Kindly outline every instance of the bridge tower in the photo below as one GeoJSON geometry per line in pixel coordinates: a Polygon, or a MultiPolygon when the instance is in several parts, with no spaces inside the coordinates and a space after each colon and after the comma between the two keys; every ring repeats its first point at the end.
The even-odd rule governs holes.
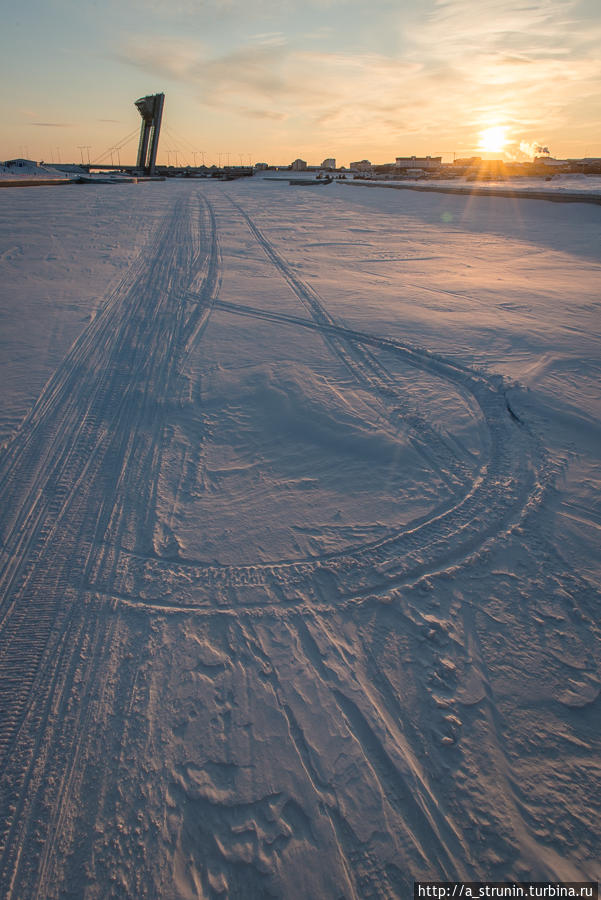
{"type": "Polygon", "coordinates": [[[142,120],[137,160],[137,167],[143,169],[146,175],[154,175],[164,101],[164,94],[161,93],[144,97],[135,101],[135,105],[140,113],[142,120]]]}

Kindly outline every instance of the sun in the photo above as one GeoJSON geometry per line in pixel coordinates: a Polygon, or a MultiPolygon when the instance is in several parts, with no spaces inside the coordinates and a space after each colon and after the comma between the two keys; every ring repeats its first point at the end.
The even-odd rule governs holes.
{"type": "Polygon", "coordinates": [[[492,126],[480,132],[478,149],[488,152],[497,152],[502,151],[508,142],[507,135],[507,128],[503,126],[492,126]]]}

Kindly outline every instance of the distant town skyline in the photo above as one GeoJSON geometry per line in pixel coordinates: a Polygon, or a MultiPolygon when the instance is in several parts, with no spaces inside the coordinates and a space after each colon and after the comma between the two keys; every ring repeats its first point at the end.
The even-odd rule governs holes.
{"type": "Polygon", "coordinates": [[[555,157],[601,156],[600,59],[601,11],[594,0],[542,0],[535,7],[516,0],[427,0],[417,8],[404,1],[310,0],[305,3],[265,0],[177,0],[168,7],[153,0],[108,0],[102,7],[65,0],[24,0],[3,12],[2,62],[5,107],[0,159],[21,156],[48,162],[135,161],[140,120],[133,101],[149,93],[165,92],[166,102],[158,159],[161,164],[247,164],[252,161],[284,165],[299,157],[314,165],[331,156],[342,166],[366,157],[375,163],[391,162],[399,155],[480,156],[528,159],[546,147],[555,157]]]}

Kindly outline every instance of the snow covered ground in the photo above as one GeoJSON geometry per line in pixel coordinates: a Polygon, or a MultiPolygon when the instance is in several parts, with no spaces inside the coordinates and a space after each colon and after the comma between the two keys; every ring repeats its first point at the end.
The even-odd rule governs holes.
{"type": "MultiPolygon", "coordinates": [[[[577,192],[590,195],[601,196],[601,176],[580,174],[549,175],[549,179],[540,176],[534,177],[521,176],[517,177],[506,177],[498,180],[490,179],[471,181],[467,176],[463,176],[446,179],[423,179],[419,180],[403,179],[392,183],[405,185],[415,185],[434,189],[447,187],[474,188],[488,190],[492,193],[498,190],[505,190],[509,189],[517,193],[527,193],[533,191],[551,193],[577,192]]],[[[391,183],[374,180],[374,183],[391,183]]]]}
{"type": "Polygon", "coordinates": [[[16,183],[20,181],[25,181],[34,183],[38,179],[45,183],[55,180],[59,182],[63,181],[69,176],[52,166],[27,160],[21,160],[18,164],[8,165],[0,163],[0,184],[5,182],[16,183]]]}
{"type": "Polygon", "coordinates": [[[354,898],[411,896],[413,879],[580,880],[601,878],[600,580],[601,470],[599,293],[601,210],[594,205],[327,186],[319,189],[250,178],[232,183],[178,182],[6,190],[0,194],[0,427],[3,444],[0,456],[0,893],[8,898],[354,898]]]}

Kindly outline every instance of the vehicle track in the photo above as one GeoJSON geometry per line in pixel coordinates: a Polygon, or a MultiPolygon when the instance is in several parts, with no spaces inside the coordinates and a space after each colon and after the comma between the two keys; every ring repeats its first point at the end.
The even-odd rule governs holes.
{"type": "MultiPolygon", "coordinates": [[[[49,721],[51,702],[63,672],[73,666],[82,638],[65,643],[70,621],[81,616],[87,600],[84,586],[92,572],[105,593],[111,593],[119,569],[118,550],[122,543],[137,551],[151,544],[152,513],[138,521],[132,511],[139,507],[140,487],[146,492],[146,509],[153,510],[152,496],[158,477],[165,405],[169,402],[185,355],[206,323],[218,288],[220,273],[219,247],[212,211],[195,193],[172,209],[126,277],[75,344],[0,459],[0,746],[0,893],[7,897],[18,890],[19,851],[23,828],[31,828],[31,816],[25,814],[25,803],[31,805],[41,783],[36,769],[39,735],[49,721]]],[[[102,646],[90,636],[98,654],[102,646]]],[[[57,821],[59,806],[48,821],[57,821]]]]}
{"type": "Polygon", "coordinates": [[[331,349],[342,361],[358,383],[366,387],[384,408],[386,417],[391,424],[397,424],[401,421],[410,428],[410,438],[414,446],[426,459],[437,475],[442,477],[452,491],[460,493],[472,480],[472,472],[463,459],[459,458],[447,442],[400,392],[394,378],[366,344],[348,342],[337,333],[336,328],[339,323],[329,314],[316,291],[307,283],[299,277],[240,205],[229,198],[232,204],[242,216],[264,252],[280,274],[288,283],[315,323],[321,326],[324,337],[331,349]],[[331,326],[333,331],[326,331],[326,326],[331,326]]]}
{"type": "Polygon", "coordinates": [[[381,539],[345,550],[302,559],[282,559],[255,565],[220,565],[197,559],[165,560],[155,555],[124,553],[121,558],[124,589],[119,598],[136,606],[143,595],[145,605],[202,610],[236,608],[286,607],[307,603],[322,607],[388,587],[411,583],[426,574],[465,564],[494,538],[516,527],[531,508],[541,501],[548,476],[544,454],[532,432],[508,409],[503,381],[403,341],[344,327],[329,314],[315,290],[299,278],[238,203],[228,200],[237,209],[264,251],[306,309],[311,318],[280,313],[217,300],[216,306],[222,311],[317,331],[362,386],[369,388],[385,408],[390,422],[407,421],[436,473],[444,472],[455,493],[447,506],[381,539]],[[479,410],[490,440],[475,471],[420,414],[404,406],[393,378],[379,358],[388,353],[405,364],[450,382],[462,395],[470,398],[479,410]]]}
{"type": "MultiPolygon", "coordinates": [[[[544,454],[526,425],[510,413],[501,381],[405,342],[345,327],[329,314],[317,292],[296,273],[239,204],[233,204],[275,268],[309,315],[295,316],[217,300],[222,267],[214,209],[194,194],[172,211],[101,312],[79,338],[0,460],[0,837],[0,894],[9,898],[58,896],[64,871],[78,872],[93,859],[94,802],[108,821],[112,806],[104,796],[85,793],[95,782],[83,763],[102,730],[94,721],[100,706],[106,719],[123,716],[123,736],[116,727],[112,746],[122,739],[137,763],[144,761],[128,711],[138,666],[122,659],[120,629],[126,616],[136,623],[159,610],[229,617],[236,623],[281,614],[290,635],[288,647],[299,647],[310,668],[333,695],[337,719],[364,753],[363,777],[372,773],[398,822],[416,826],[415,853],[434,846],[441,872],[464,878],[460,861],[467,852],[429,794],[427,779],[406,773],[399,759],[401,742],[383,739],[381,710],[369,704],[324,661],[307,622],[314,618],[316,635],[326,617],[389,587],[412,583],[432,573],[466,565],[490,543],[517,526],[540,503],[547,474],[544,454]],[[452,495],[448,504],[389,536],[341,552],[258,565],[221,566],[194,559],[165,559],[154,550],[156,496],[165,433],[190,353],[197,345],[214,307],[227,314],[271,321],[283,327],[315,330],[392,424],[409,425],[414,445],[445,480],[452,495]],[[447,381],[478,407],[489,438],[476,465],[440,434],[399,392],[388,358],[447,381]],[[79,839],[72,813],[78,803],[85,803],[88,832],[83,864],[69,858],[79,839]],[[117,603],[143,612],[141,616],[114,609],[117,603]]],[[[333,788],[313,764],[312,734],[305,734],[292,705],[288,668],[265,667],[301,765],[322,799],[359,897],[364,890],[393,896],[395,889],[376,856],[356,837],[333,788]]],[[[399,704],[373,659],[369,675],[392,717],[400,713],[399,704]]],[[[248,627],[249,645],[267,663],[283,651],[248,627]]],[[[128,651],[147,651],[143,628],[129,636],[128,651]]]]}

